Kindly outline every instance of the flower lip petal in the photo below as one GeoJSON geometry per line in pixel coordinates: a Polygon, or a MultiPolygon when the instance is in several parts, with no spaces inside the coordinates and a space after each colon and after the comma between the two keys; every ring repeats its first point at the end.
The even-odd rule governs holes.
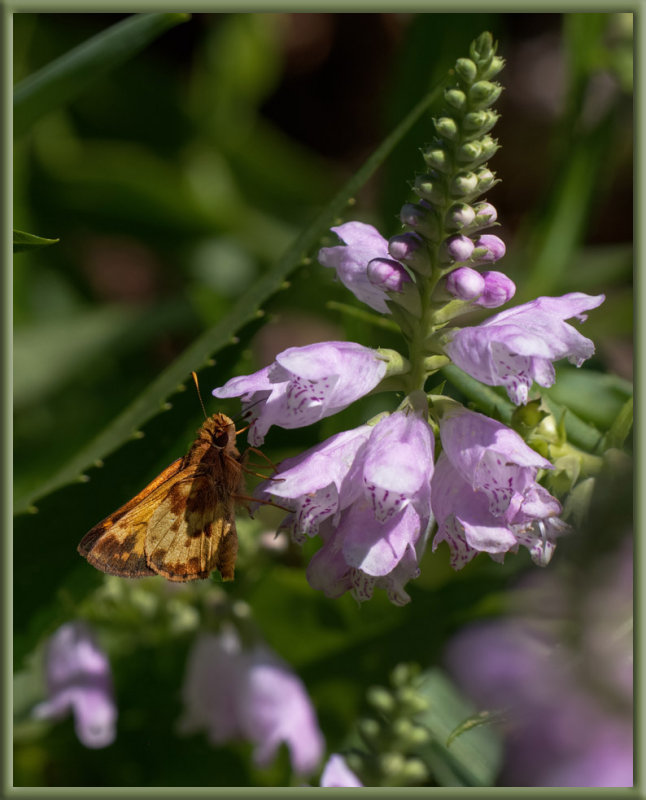
{"type": "Polygon", "coordinates": [[[273,387],[273,384],[269,377],[269,373],[270,367],[268,366],[250,375],[240,376],[231,379],[221,387],[216,387],[211,393],[218,398],[228,398],[248,395],[255,392],[265,392],[270,393],[273,387]]]}
{"type": "Polygon", "coordinates": [[[553,374],[550,362],[566,357],[578,367],[594,353],[594,344],[565,320],[575,317],[585,319],[584,311],[597,307],[606,298],[602,295],[591,296],[580,293],[573,293],[560,297],[541,297],[522,305],[502,311],[477,326],[461,328],[451,333],[445,345],[445,352],[458,367],[485,384],[504,387],[515,404],[526,403],[533,379],[545,387],[553,384],[553,374]]]}
{"type": "Polygon", "coordinates": [[[355,503],[345,514],[339,526],[339,534],[343,541],[343,554],[349,566],[357,568],[369,576],[378,577],[388,575],[395,568],[402,558],[408,545],[413,545],[420,533],[420,518],[410,505],[398,515],[390,518],[383,524],[376,524],[370,508],[355,503]]]}

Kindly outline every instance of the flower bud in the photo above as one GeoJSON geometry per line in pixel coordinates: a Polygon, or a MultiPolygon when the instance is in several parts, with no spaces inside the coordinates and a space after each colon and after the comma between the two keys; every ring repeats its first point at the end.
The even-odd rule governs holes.
{"type": "Polygon", "coordinates": [[[482,202],[474,205],[473,209],[475,214],[475,222],[478,227],[482,227],[489,226],[497,220],[497,209],[490,203],[486,202],[482,202]]]}
{"type": "Polygon", "coordinates": [[[465,203],[454,203],[449,209],[445,218],[445,224],[448,230],[458,230],[470,226],[474,221],[476,217],[476,212],[473,207],[465,203]]]}
{"type": "Polygon", "coordinates": [[[380,686],[370,686],[366,694],[368,703],[377,710],[386,714],[392,712],[395,708],[395,700],[392,694],[386,689],[380,686]]]}
{"type": "Polygon", "coordinates": [[[485,290],[486,284],[485,279],[481,273],[469,267],[462,267],[453,271],[447,276],[446,283],[446,288],[448,292],[458,299],[470,302],[479,299],[485,290]]]}
{"type": "Polygon", "coordinates": [[[406,225],[418,232],[418,233],[432,241],[438,240],[440,233],[440,226],[435,212],[430,204],[424,200],[420,200],[418,204],[407,203],[402,206],[400,212],[400,220],[406,225]]]}
{"type": "Polygon", "coordinates": [[[487,62],[494,56],[496,49],[494,45],[492,34],[488,30],[479,35],[477,39],[473,40],[470,46],[470,55],[474,62],[479,65],[487,62]]]}
{"type": "Polygon", "coordinates": [[[481,78],[484,80],[488,80],[493,77],[501,71],[504,67],[505,63],[504,59],[498,56],[492,58],[490,65],[481,73],[481,78]]]}
{"type": "Polygon", "coordinates": [[[415,256],[415,255],[424,244],[422,239],[417,233],[407,232],[408,233],[398,234],[390,238],[388,244],[389,254],[398,261],[402,261],[406,262],[415,256]]]}
{"type": "Polygon", "coordinates": [[[476,136],[482,136],[494,127],[499,117],[493,110],[478,110],[466,114],[463,121],[463,128],[467,134],[472,134],[476,136]]]}
{"type": "Polygon", "coordinates": [[[420,757],[407,758],[401,774],[404,785],[410,786],[423,783],[428,780],[429,770],[425,763],[420,757]]]}
{"type": "Polygon", "coordinates": [[[357,727],[360,733],[366,742],[373,743],[376,741],[380,733],[380,727],[378,722],[371,718],[361,718],[357,723],[357,727]]]}
{"type": "MultiPolygon", "coordinates": [[[[401,662],[395,666],[390,675],[390,679],[391,685],[395,688],[408,685],[418,677],[419,673],[419,665],[415,663],[401,662]]],[[[417,407],[419,411],[428,411],[428,402],[424,393],[419,390],[415,390],[409,397],[412,402],[412,407],[417,407]]]]}
{"type": "Polygon", "coordinates": [[[463,122],[464,131],[470,132],[477,131],[486,125],[488,119],[486,111],[476,111],[474,112],[470,112],[465,115],[463,122]]]}
{"type": "Polygon", "coordinates": [[[495,176],[493,172],[486,167],[482,167],[476,172],[477,188],[478,194],[486,191],[494,185],[495,181],[495,176]]]}
{"type": "Polygon", "coordinates": [[[474,250],[474,243],[470,238],[459,234],[447,238],[442,244],[441,253],[442,261],[450,262],[461,262],[466,261],[471,258],[474,250]]]}
{"type": "Polygon", "coordinates": [[[445,139],[452,141],[456,139],[458,135],[458,128],[454,119],[450,117],[441,117],[434,120],[435,127],[438,135],[445,139]]]}
{"type": "Polygon", "coordinates": [[[477,239],[475,243],[475,249],[473,253],[473,257],[474,263],[492,263],[497,261],[505,255],[506,249],[504,242],[497,236],[490,234],[484,234],[477,239]]]}
{"type": "Polygon", "coordinates": [[[481,277],[484,279],[484,290],[474,304],[487,308],[496,308],[507,302],[514,296],[516,289],[514,282],[507,276],[503,273],[496,271],[488,271],[483,273],[481,277]]]}
{"type": "Polygon", "coordinates": [[[437,148],[429,149],[422,151],[422,153],[424,160],[428,166],[443,173],[448,173],[451,169],[451,164],[447,153],[443,148],[439,147],[437,148]]]}
{"type": "Polygon", "coordinates": [[[483,80],[480,80],[471,86],[468,93],[469,106],[474,109],[483,109],[493,104],[498,98],[502,91],[502,87],[498,84],[483,80]]]}
{"type": "Polygon", "coordinates": [[[477,78],[477,67],[473,60],[466,58],[460,58],[456,61],[455,70],[457,74],[465,83],[470,84],[477,78]]]}
{"type": "Polygon", "coordinates": [[[396,261],[383,258],[375,258],[368,263],[366,273],[371,284],[389,292],[401,292],[403,288],[403,284],[412,280],[402,265],[396,261]]]}
{"type": "Polygon", "coordinates": [[[474,172],[462,172],[455,176],[451,184],[451,194],[458,197],[465,197],[473,193],[479,186],[479,178],[474,172]]]}
{"type": "Polygon", "coordinates": [[[465,93],[458,89],[454,88],[452,89],[447,89],[444,94],[445,101],[448,105],[457,110],[462,110],[466,104],[467,98],[465,93]]]}
{"type": "Polygon", "coordinates": [[[474,161],[480,157],[482,150],[481,143],[477,140],[472,140],[474,141],[467,142],[458,147],[456,153],[456,160],[460,163],[469,163],[474,161]]]}
{"type": "Polygon", "coordinates": [[[497,141],[487,134],[479,140],[479,143],[481,148],[480,159],[487,160],[495,154],[499,148],[497,141]]]}
{"type": "Polygon", "coordinates": [[[435,173],[416,176],[413,188],[415,192],[423,198],[438,205],[443,203],[445,199],[445,189],[444,182],[436,177],[435,173]]]}
{"type": "Polygon", "coordinates": [[[401,772],[405,765],[405,758],[401,753],[393,752],[385,752],[378,755],[379,766],[384,775],[389,777],[398,776],[401,772]]]}
{"type": "Polygon", "coordinates": [[[389,253],[394,259],[405,264],[415,271],[421,274],[426,275],[430,274],[431,265],[428,251],[421,236],[413,232],[407,232],[405,233],[396,235],[390,238],[388,245],[389,253]]]}
{"type": "Polygon", "coordinates": [[[404,709],[404,713],[415,714],[425,710],[428,706],[428,701],[414,689],[410,687],[405,687],[397,690],[397,699],[404,709]]]}

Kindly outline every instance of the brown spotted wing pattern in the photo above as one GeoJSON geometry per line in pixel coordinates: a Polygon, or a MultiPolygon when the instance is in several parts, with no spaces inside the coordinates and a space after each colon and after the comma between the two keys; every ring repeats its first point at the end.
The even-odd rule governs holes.
{"type": "Polygon", "coordinates": [[[79,543],[78,550],[93,566],[107,573],[125,577],[140,577],[158,574],[171,581],[185,581],[207,578],[212,571],[219,570],[223,580],[233,580],[237,549],[237,536],[235,522],[235,499],[243,490],[241,458],[235,444],[235,425],[225,414],[216,414],[205,420],[188,454],[172,464],[131,500],[90,530],[79,543]]]}

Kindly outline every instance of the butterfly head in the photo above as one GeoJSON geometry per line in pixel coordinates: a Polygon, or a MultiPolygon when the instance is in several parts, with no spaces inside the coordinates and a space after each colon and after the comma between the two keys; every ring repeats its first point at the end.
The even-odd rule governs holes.
{"type": "Polygon", "coordinates": [[[212,445],[219,449],[224,449],[235,446],[236,437],[235,424],[227,415],[220,413],[216,413],[207,419],[204,423],[199,434],[199,438],[206,440],[212,445]]]}

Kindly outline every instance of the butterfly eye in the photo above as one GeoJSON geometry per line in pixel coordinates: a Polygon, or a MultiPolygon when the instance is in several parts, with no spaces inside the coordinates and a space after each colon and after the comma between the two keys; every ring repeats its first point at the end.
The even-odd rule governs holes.
{"type": "Polygon", "coordinates": [[[215,446],[224,448],[228,443],[228,433],[225,429],[213,436],[213,442],[215,446]]]}

